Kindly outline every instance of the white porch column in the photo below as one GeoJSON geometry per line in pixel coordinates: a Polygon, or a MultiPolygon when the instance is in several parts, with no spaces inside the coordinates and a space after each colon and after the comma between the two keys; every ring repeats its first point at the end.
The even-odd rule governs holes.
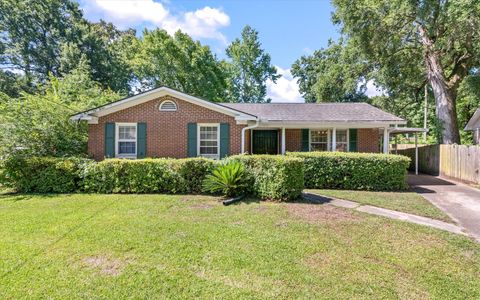
{"type": "MultiPolygon", "coordinates": [[[[246,127],[244,128],[242,128],[241,135],[241,154],[244,154],[245,152],[245,137],[246,127]]],[[[250,134],[251,136],[251,133],[250,134]]],[[[250,138],[251,140],[251,137],[250,138]]]]}
{"type": "Polygon", "coordinates": [[[418,136],[416,132],[414,133],[415,135],[415,174],[418,175],[418,136]]]}
{"type": "Polygon", "coordinates": [[[331,151],[336,151],[336,128],[333,128],[332,131],[332,144],[331,151]]]}
{"type": "Polygon", "coordinates": [[[281,154],[284,155],[286,151],[286,142],[285,133],[285,129],[286,128],[282,127],[281,144],[281,154]]]}
{"type": "Polygon", "coordinates": [[[389,152],[389,136],[388,127],[385,127],[384,129],[383,146],[383,152],[386,154],[390,153],[389,152]]]}

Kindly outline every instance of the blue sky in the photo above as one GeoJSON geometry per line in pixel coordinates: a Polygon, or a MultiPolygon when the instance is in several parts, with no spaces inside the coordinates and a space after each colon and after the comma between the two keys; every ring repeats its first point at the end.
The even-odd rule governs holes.
{"type": "Polygon", "coordinates": [[[262,47],[272,56],[272,62],[283,76],[276,84],[268,82],[268,95],[276,102],[299,102],[303,101],[299,93],[295,78],[291,76],[289,70],[293,62],[300,57],[327,45],[329,39],[337,39],[339,35],[338,29],[331,23],[331,15],[333,8],[328,0],[299,0],[295,1],[253,0],[206,1],[114,0],[80,0],[80,7],[84,10],[86,18],[97,22],[100,18],[113,23],[120,28],[134,27],[140,32],[145,27],[150,28],[159,27],[171,32],[181,29],[210,47],[221,58],[225,57],[224,50],[227,45],[239,35],[243,27],[248,24],[259,31],[262,47]]]}

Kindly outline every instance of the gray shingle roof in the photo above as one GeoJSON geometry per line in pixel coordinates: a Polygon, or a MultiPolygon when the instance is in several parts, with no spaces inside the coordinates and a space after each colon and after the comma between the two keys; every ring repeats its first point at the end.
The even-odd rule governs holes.
{"type": "Polygon", "coordinates": [[[257,116],[261,119],[272,121],[325,122],[382,122],[386,121],[397,122],[404,120],[392,114],[388,113],[369,104],[365,103],[275,103],[261,104],[239,103],[221,103],[221,105],[257,116]]]}

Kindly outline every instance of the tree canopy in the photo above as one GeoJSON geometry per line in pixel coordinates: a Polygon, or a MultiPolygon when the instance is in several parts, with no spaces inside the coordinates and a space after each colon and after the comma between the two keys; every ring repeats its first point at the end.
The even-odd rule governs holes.
{"type": "Polygon", "coordinates": [[[229,76],[228,80],[229,88],[229,102],[250,102],[254,103],[263,102],[268,102],[271,100],[266,98],[267,91],[266,82],[269,79],[275,82],[279,77],[276,69],[271,63],[271,57],[261,48],[261,44],[259,40],[258,32],[249,26],[245,26],[241,33],[241,37],[234,40],[226,49],[226,54],[232,61],[226,65],[229,76]]]}
{"type": "Polygon", "coordinates": [[[144,90],[164,85],[196,96],[205,98],[214,101],[224,101],[226,89],[226,74],[222,66],[222,64],[212,52],[208,46],[204,46],[199,42],[194,40],[186,34],[178,31],[172,36],[162,29],[155,29],[151,31],[147,30],[143,31],[143,37],[137,41],[134,47],[135,54],[132,59],[132,66],[136,79],[139,83],[139,89],[144,90]]]}
{"type": "Polygon", "coordinates": [[[39,1],[17,0],[5,0],[0,3],[0,65],[24,74],[26,86],[34,87],[47,81],[50,75],[59,76],[67,73],[76,67],[81,57],[89,62],[91,77],[103,86],[116,91],[129,92],[130,83],[132,75],[123,51],[130,40],[135,38],[135,30],[120,31],[111,24],[105,22],[91,23],[83,18],[83,14],[77,3],[69,0],[49,0],[39,1]]]}
{"type": "Polygon", "coordinates": [[[294,63],[291,70],[292,74],[298,78],[299,89],[307,102],[351,102],[366,101],[367,99],[364,93],[368,77],[370,65],[366,61],[359,59],[360,52],[356,48],[349,45],[341,40],[337,43],[330,41],[328,47],[324,49],[317,50],[311,55],[307,56],[303,56],[294,63]]]}
{"type": "Polygon", "coordinates": [[[441,133],[441,143],[460,143],[457,113],[457,98],[460,86],[468,75],[475,75],[480,65],[480,2],[473,0],[450,1],[446,0],[420,0],[412,1],[394,0],[362,1],[334,0],[335,12],[333,18],[334,22],[341,26],[342,33],[353,42],[369,61],[373,63],[376,71],[375,81],[385,87],[392,95],[415,92],[422,94],[424,85],[428,84],[434,96],[436,105],[436,113],[441,133]]]}
{"type": "Polygon", "coordinates": [[[74,113],[92,107],[104,104],[120,98],[120,95],[109,90],[103,90],[99,84],[92,80],[88,72],[88,68],[83,61],[77,69],[61,78],[51,77],[42,85],[38,87],[41,92],[34,94],[23,92],[16,99],[0,93],[0,157],[17,152],[33,155],[62,156],[86,153],[87,137],[86,123],[70,122],[69,117],[74,113]]]}

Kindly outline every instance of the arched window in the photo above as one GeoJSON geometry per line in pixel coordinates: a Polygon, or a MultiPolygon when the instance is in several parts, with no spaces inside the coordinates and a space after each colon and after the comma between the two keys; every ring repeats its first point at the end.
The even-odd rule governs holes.
{"type": "Polygon", "coordinates": [[[170,100],[166,100],[160,103],[159,110],[162,111],[175,111],[177,110],[177,106],[175,102],[170,100]]]}

